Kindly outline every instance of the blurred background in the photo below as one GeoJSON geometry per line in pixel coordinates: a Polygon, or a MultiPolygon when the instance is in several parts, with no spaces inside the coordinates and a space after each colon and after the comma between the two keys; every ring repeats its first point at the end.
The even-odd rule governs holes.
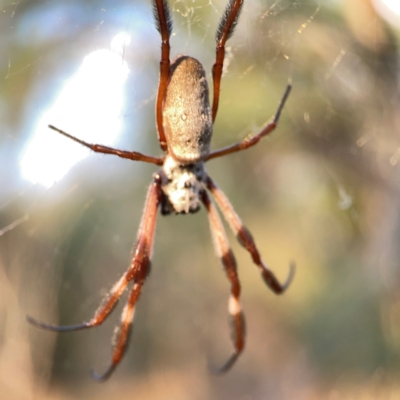
{"type": "MultiPolygon", "coordinates": [[[[225,192],[253,235],[265,261],[281,280],[285,279],[291,259],[297,262],[295,281],[284,296],[277,297],[266,288],[248,254],[227,231],[237,258],[242,285],[242,300],[247,320],[247,345],[242,357],[227,375],[215,377],[208,372],[208,365],[221,365],[231,352],[227,315],[229,285],[214,252],[204,209],[196,215],[160,217],[158,221],[152,272],[139,301],[128,353],[110,380],[101,385],[90,379],[90,368],[102,373],[109,364],[114,327],[119,323],[122,303],[102,326],[88,331],[60,334],[39,330],[25,323],[26,313],[49,323],[68,325],[89,320],[107,292],[128,267],[147,188],[156,167],[90,152],[46,127],[50,123],[84,140],[159,156],[154,117],[161,40],[153,24],[151,0],[43,1],[0,1],[0,394],[7,399],[200,399],[400,399],[400,182],[399,43],[400,9],[398,2],[386,0],[258,0],[246,1],[236,33],[228,43],[220,104],[212,145],[216,149],[256,133],[275,111],[288,80],[294,85],[277,130],[253,149],[208,162],[208,171],[225,192]]],[[[221,0],[170,0],[173,19],[172,58],[181,53],[199,58],[210,75],[215,51],[214,34],[227,1],[221,0]]]]}

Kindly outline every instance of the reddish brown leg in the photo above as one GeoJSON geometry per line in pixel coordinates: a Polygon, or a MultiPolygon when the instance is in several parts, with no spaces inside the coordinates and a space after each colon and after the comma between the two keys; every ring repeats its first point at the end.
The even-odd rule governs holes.
{"type": "Polygon", "coordinates": [[[66,332],[79,330],[94,327],[102,324],[107,317],[115,307],[120,297],[126,288],[130,281],[129,276],[130,269],[128,270],[113,287],[107,295],[105,301],[102,305],[96,312],[94,316],[90,321],[80,324],[65,326],[60,326],[48,324],[37,320],[30,316],[29,315],[26,317],[28,322],[37,327],[47,330],[59,332],[66,332]]]}
{"type": "Polygon", "coordinates": [[[27,315],[28,322],[40,328],[53,331],[64,332],[90,328],[102,324],[107,317],[111,312],[128,284],[133,280],[134,284],[129,297],[128,302],[123,311],[121,327],[116,345],[115,346],[111,365],[103,375],[99,376],[93,373],[94,378],[98,380],[104,380],[109,377],[117,365],[121,360],[126,348],[126,343],[134,312],[134,307],[138,299],[148,271],[153,245],[157,214],[161,198],[160,179],[157,175],[149,189],[141,222],[137,237],[137,241],[134,250],[134,255],[130,267],[113,287],[107,296],[104,305],[102,305],[91,320],[85,323],[68,326],[62,326],[50,325],[36,320],[27,315]]]}
{"type": "Polygon", "coordinates": [[[236,236],[239,242],[250,254],[254,263],[256,264],[260,271],[263,279],[270,289],[277,294],[282,294],[290,284],[294,276],[295,268],[294,263],[290,264],[290,269],[288,277],[286,281],[283,285],[279,282],[272,272],[267,267],[262,260],[251,234],[243,224],[225,195],[215,184],[209,176],[207,179],[207,186],[213,195],[218,205],[236,236]]]}
{"type": "Polygon", "coordinates": [[[234,352],[225,364],[214,372],[221,373],[227,372],[233,365],[244,348],[245,338],[245,322],[240,303],[240,284],[237,272],[236,261],[229,245],[222,222],[214,205],[211,201],[207,193],[203,191],[202,200],[207,210],[214,244],[218,256],[221,260],[228,278],[231,284],[231,292],[229,302],[229,311],[233,342],[234,346],[234,352]]]}
{"type": "Polygon", "coordinates": [[[292,88],[290,84],[288,84],[284,93],[272,122],[268,123],[266,127],[262,129],[259,133],[252,137],[248,139],[247,138],[238,143],[216,151],[212,152],[207,156],[206,161],[215,158],[229,154],[246,149],[255,145],[264,137],[270,133],[277,127],[281,113],[292,88]]]}
{"type": "Polygon", "coordinates": [[[157,29],[161,36],[162,41],[161,46],[160,75],[156,105],[156,118],[159,142],[160,142],[160,146],[163,151],[167,151],[167,143],[163,125],[163,105],[169,78],[170,60],[170,44],[169,42],[172,31],[172,22],[171,15],[167,0],[153,0],[153,13],[155,20],[157,29]]]}
{"type": "Polygon", "coordinates": [[[244,0],[229,0],[229,2],[220,21],[216,35],[216,60],[212,68],[213,84],[213,95],[212,118],[214,123],[217,114],[219,101],[221,80],[223,68],[223,64],[225,53],[225,46],[227,41],[232,35],[237,23],[244,0]]]}
{"type": "Polygon", "coordinates": [[[91,372],[94,379],[101,382],[109,378],[121,360],[127,348],[127,344],[135,311],[135,307],[138,300],[144,283],[148,268],[148,264],[144,265],[140,273],[141,278],[136,279],[129,296],[128,301],[123,310],[121,321],[121,325],[119,329],[117,339],[114,348],[111,364],[103,374],[99,375],[93,370],[91,372]]]}
{"type": "Polygon", "coordinates": [[[49,124],[49,128],[50,128],[67,137],[82,145],[91,149],[92,151],[100,153],[117,155],[122,158],[151,163],[158,165],[162,165],[165,157],[153,157],[142,154],[138,152],[118,150],[105,146],[97,144],[90,144],[71,135],[62,130],[55,127],[49,124]]]}

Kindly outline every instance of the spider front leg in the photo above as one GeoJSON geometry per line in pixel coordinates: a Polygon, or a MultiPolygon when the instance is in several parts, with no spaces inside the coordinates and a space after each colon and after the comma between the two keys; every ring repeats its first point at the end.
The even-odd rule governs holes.
{"type": "Polygon", "coordinates": [[[102,381],[108,378],[121,360],[125,352],[128,337],[134,315],[135,305],[140,295],[142,287],[146,278],[150,264],[150,259],[153,246],[157,215],[161,199],[161,180],[157,174],[148,191],[143,214],[138,234],[133,257],[129,268],[113,287],[107,296],[105,302],[99,309],[90,321],[80,324],[68,326],[59,326],[47,324],[36,320],[30,316],[27,316],[27,320],[33,325],[39,328],[59,332],[65,332],[72,331],[94,327],[102,324],[114,308],[123,292],[132,280],[134,283],[129,296],[128,301],[123,311],[121,321],[121,326],[115,346],[110,367],[101,375],[92,372],[93,377],[98,381],[102,381]]]}
{"type": "Polygon", "coordinates": [[[263,279],[270,289],[276,294],[282,294],[289,286],[293,279],[295,271],[295,267],[294,263],[290,263],[290,269],[288,277],[285,283],[281,284],[274,275],[271,270],[268,269],[262,260],[251,234],[243,224],[225,195],[216,185],[210,177],[207,177],[206,185],[213,195],[219,207],[235,234],[239,242],[250,254],[255,265],[256,264],[260,271],[263,279]]]}
{"type": "Polygon", "coordinates": [[[236,361],[244,347],[245,339],[245,320],[241,309],[240,300],[240,284],[237,272],[236,260],[231,250],[220,218],[214,205],[210,200],[208,194],[204,191],[202,195],[202,201],[206,208],[208,214],[211,232],[216,251],[218,256],[221,260],[228,278],[231,284],[231,292],[229,300],[229,312],[232,332],[232,336],[234,347],[234,352],[224,365],[215,371],[217,373],[223,373],[228,371],[236,361]]]}
{"type": "Polygon", "coordinates": [[[148,271],[149,261],[147,263],[143,263],[139,275],[141,276],[134,280],[134,284],[129,295],[128,301],[123,310],[121,321],[121,325],[119,329],[117,339],[115,344],[111,363],[110,365],[103,374],[99,375],[93,370],[91,372],[93,378],[100,382],[104,381],[109,378],[121,360],[125,353],[135,311],[136,302],[139,298],[148,271]]]}
{"type": "Polygon", "coordinates": [[[120,297],[130,281],[130,270],[128,270],[113,287],[106,296],[105,301],[96,312],[94,316],[90,321],[75,325],[61,326],[49,324],[39,321],[29,315],[26,316],[27,321],[31,324],[39,328],[46,330],[58,332],[67,332],[85,329],[101,325],[112,311],[116,305],[120,297]]]}
{"type": "Polygon", "coordinates": [[[135,311],[135,307],[149,271],[154,239],[158,209],[161,202],[161,179],[157,174],[149,189],[139,231],[133,259],[130,267],[128,271],[128,279],[134,281],[127,303],[124,308],[121,318],[121,326],[118,333],[112,356],[111,364],[103,374],[99,375],[92,370],[92,377],[98,381],[103,381],[110,377],[125,353],[135,311]]]}

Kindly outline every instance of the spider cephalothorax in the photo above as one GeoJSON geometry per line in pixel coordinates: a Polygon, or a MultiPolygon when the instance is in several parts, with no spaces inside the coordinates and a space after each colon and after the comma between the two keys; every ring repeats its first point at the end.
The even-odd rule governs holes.
{"type": "Polygon", "coordinates": [[[209,220],[214,245],[231,286],[228,308],[231,323],[234,352],[218,372],[225,372],[232,366],[244,348],[244,317],[240,303],[240,285],[234,256],[231,250],[218,212],[208,193],[210,193],[242,246],[250,253],[253,262],[258,268],[265,283],[276,294],[282,294],[293,279],[294,269],[293,264],[286,282],[282,285],[262,260],[251,234],[244,226],[227,198],[205,171],[204,164],[208,160],[246,149],[253,146],[276,128],[282,110],[292,87],[287,86],[274,117],[257,135],[225,148],[210,152],[210,144],[213,125],[218,109],[222,71],[226,44],[237,23],[244,0],[229,0],[216,33],[216,59],[212,69],[213,85],[213,101],[210,109],[208,86],[204,69],[197,59],[186,56],[178,56],[171,64],[169,40],[172,32],[172,22],[167,0],[152,0],[156,26],[161,36],[160,78],[156,103],[156,122],[160,147],[166,154],[161,157],[153,157],[136,152],[119,150],[96,144],[89,144],[51,125],[49,127],[98,153],[112,154],[128,159],[156,164],[162,168],[154,175],[149,188],[133,254],[129,268],[110,290],[104,302],[88,322],[70,326],[56,326],[40,322],[28,316],[28,321],[40,328],[61,332],[90,328],[102,324],[114,308],[125,289],[132,283],[132,287],[122,314],[121,326],[117,334],[110,366],[103,375],[92,374],[96,380],[103,380],[110,376],[124,355],[137,301],[149,271],[158,211],[165,215],[170,213],[183,214],[193,213],[199,210],[201,203],[205,207],[209,220]]]}
{"type": "Polygon", "coordinates": [[[203,162],[198,162],[194,164],[182,164],[173,157],[167,156],[162,168],[158,173],[161,179],[161,187],[163,194],[161,205],[161,211],[164,216],[170,213],[194,213],[199,210],[201,202],[201,194],[205,189],[205,181],[206,175],[203,162]]]}

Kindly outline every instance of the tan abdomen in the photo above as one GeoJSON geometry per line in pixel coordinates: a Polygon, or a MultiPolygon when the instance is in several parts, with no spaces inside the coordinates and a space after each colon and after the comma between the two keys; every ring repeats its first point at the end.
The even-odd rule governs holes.
{"type": "Polygon", "coordinates": [[[163,118],[164,128],[167,139],[169,153],[178,161],[183,164],[191,164],[202,160],[210,152],[210,143],[212,135],[212,119],[209,98],[208,84],[203,66],[196,59],[186,56],[179,56],[171,65],[171,75],[166,94],[163,113],[163,118]]]}

